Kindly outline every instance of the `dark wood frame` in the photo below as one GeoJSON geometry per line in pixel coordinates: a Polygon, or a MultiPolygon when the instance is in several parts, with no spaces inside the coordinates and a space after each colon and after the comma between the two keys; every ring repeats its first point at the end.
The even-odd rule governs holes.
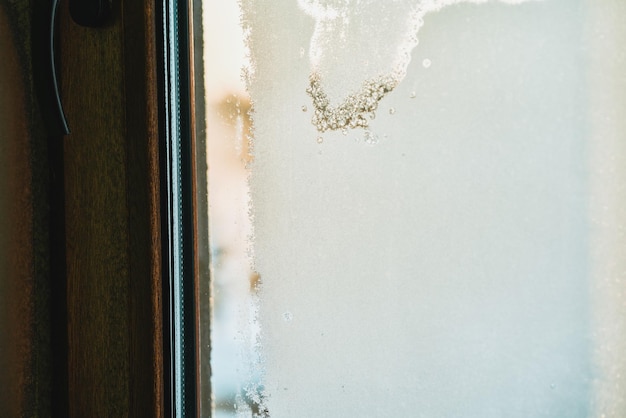
{"type": "Polygon", "coordinates": [[[59,28],[60,32],[62,98],[72,133],[63,139],[64,149],[68,349],[68,415],[72,417],[121,416],[164,416],[164,386],[159,149],[156,46],[155,35],[155,3],[150,1],[113,2],[113,14],[108,25],[97,29],[78,26],[71,20],[66,2],[61,3],[59,28]]]}
{"type": "MultiPolygon", "coordinates": [[[[61,0],[58,13],[57,60],[62,99],[71,134],[61,137],[44,124],[47,110],[33,76],[44,69],[37,44],[45,40],[47,28],[40,21],[48,0],[0,3],[0,21],[11,21],[10,30],[0,30],[0,45],[10,45],[10,83],[17,84],[15,120],[10,122],[9,136],[0,136],[0,146],[8,148],[13,161],[0,191],[19,192],[19,199],[7,206],[12,223],[0,222],[0,232],[6,233],[9,256],[16,258],[8,266],[8,274],[0,279],[0,325],[0,416],[115,417],[164,417],[170,415],[171,395],[168,381],[172,365],[168,357],[167,304],[171,302],[167,282],[163,208],[162,107],[160,79],[159,20],[162,4],[154,0],[113,1],[112,15],[104,27],[90,28],[79,26],[70,18],[67,0],[61,0]]],[[[191,291],[195,312],[192,328],[198,333],[199,265],[194,257],[191,291]]],[[[194,102],[190,97],[188,164],[193,164],[197,147],[195,135],[194,102]]],[[[191,174],[191,230],[206,221],[197,219],[196,181],[191,174]]],[[[193,337],[190,363],[198,361],[198,337],[193,337]]],[[[191,93],[203,87],[193,84],[193,68],[189,69],[191,93]]],[[[190,386],[197,392],[199,373],[194,373],[190,386]]],[[[193,233],[189,244],[194,251],[198,244],[193,233]]],[[[0,99],[0,111],[12,103],[0,99]]]]}

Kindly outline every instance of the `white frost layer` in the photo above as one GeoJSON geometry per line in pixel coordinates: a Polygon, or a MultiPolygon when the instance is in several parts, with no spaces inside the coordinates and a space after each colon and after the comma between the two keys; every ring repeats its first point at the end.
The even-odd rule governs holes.
{"type": "MultiPolygon", "coordinates": [[[[604,18],[589,28],[586,9],[617,6],[617,1],[550,0],[509,7],[494,1],[482,5],[462,4],[428,15],[404,79],[381,103],[371,128],[380,138],[378,145],[365,144],[355,133],[327,132],[321,137],[311,122],[310,100],[305,91],[312,68],[307,53],[317,25],[294,1],[244,0],[244,25],[250,32],[251,59],[256,72],[248,87],[254,104],[255,152],[251,183],[254,214],[256,267],[262,278],[260,317],[266,405],[272,417],[566,417],[623,416],[623,365],[615,355],[624,344],[623,295],[616,292],[623,275],[620,246],[622,224],[618,218],[625,201],[608,199],[624,187],[623,178],[603,169],[604,160],[621,151],[623,100],[588,92],[590,78],[606,92],[612,92],[614,75],[605,73],[605,62],[618,47],[603,52],[601,61],[583,44],[585,26],[599,44],[607,41],[596,33],[604,18]],[[589,165],[590,137],[600,145],[604,136],[613,142],[589,165]],[[608,213],[592,196],[600,197],[616,218],[596,229],[592,216],[608,213]],[[602,123],[610,110],[613,124],[602,123]]],[[[401,2],[385,1],[380,13],[350,14],[344,35],[323,45],[316,68],[339,100],[373,75],[389,72],[406,32],[395,30],[406,14],[401,2]]],[[[617,170],[621,156],[610,166],[617,170]]]]}
{"type": "MultiPolygon", "coordinates": [[[[299,7],[315,20],[314,34],[311,38],[308,55],[311,63],[311,71],[318,74],[330,88],[331,97],[340,91],[343,98],[349,93],[345,88],[360,88],[345,82],[349,79],[353,81],[362,81],[383,75],[390,75],[399,83],[405,77],[407,68],[411,60],[411,52],[418,44],[418,33],[423,25],[425,14],[438,11],[447,6],[462,3],[485,3],[490,0],[395,0],[391,1],[379,0],[298,0],[299,7]],[[359,67],[358,78],[354,72],[355,63],[359,67]],[[344,77],[349,72],[351,77],[344,77]]],[[[498,0],[504,3],[518,4],[529,0],[498,0]]]]}

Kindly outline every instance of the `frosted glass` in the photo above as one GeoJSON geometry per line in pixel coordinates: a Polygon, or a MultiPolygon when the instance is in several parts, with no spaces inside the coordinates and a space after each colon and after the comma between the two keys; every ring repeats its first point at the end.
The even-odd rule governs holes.
{"type": "MultiPolygon", "coordinates": [[[[256,414],[287,417],[626,417],[623,395],[625,338],[623,285],[624,275],[625,131],[624,30],[626,7],[618,0],[472,1],[242,0],[243,24],[249,46],[248,89],[253,105],[253,156],[250,177],[254,267],[260,276],[258,316],[261,383],[245,395],[254,403],[262,403],[256,414]]],[[[240,417],[253,414],[244,402],[239,402],[240,417]]]]}

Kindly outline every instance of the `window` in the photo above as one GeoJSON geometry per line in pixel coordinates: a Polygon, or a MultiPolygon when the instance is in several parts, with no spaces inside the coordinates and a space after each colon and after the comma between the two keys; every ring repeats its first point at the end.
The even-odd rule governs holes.
{"type": "Polygon", "coordinates": [[[626,35],[618,22],[626,11],[620,2],[560,1],[322,1],[274,2],[249,0],[241,2],[241,22],[249,51],[235,67],[219,50],[238,52],[242,41],[224,23],[237,20],[234,5],[204,1],[210,242],[213,287],[212,362],[216,416],[551,416],[620,416],[626,401],[621,393],[624,335],[622,281],[624,258],[618,249],[624,244],[622,121],[626,91],[620,77],[625,58],[619,46],[626,35]],[[223,62],[236,81],[242,64],[252,105],[248,122],[248,100],[241,87],[230,85],[218,92],[223,62]]]}
{"type": "MultiPolygon", "coordinates": [[[[623,227],[624,31],[625,6],[618,0],[438,1],[306,0],[289,2],[244,0],[233,21],[241,14],[248,50],[243,49],[246,86],[216,92],[213,78],[219,58],[201,53],[200,33],[228,20],[225,3],[195,2],[193,7],[219,19],[188,21],[190,2],[115,2],[104,27],[84,27],[71,18],[66,1],[59,2],[56,60],[62,101],[72,134],[61,137],[45,130],[46,111],[36,80],[51,57],[39,55],[42,44],[50,47],[50,11],[58,2],[0,5],[0,54],[9,61],[0,71],[3,172],[0,187],[1,234],[0,317],[2,404],[11,413],[68,416],[431,416],[625,416],[624,379],[623,227]],[[219,209],[230,198],[239,206],[219,209]],[[211,280],[195,281],[211,269],[211,280]]],[[[213,36],[226,43],[227,29],[213,36]]],[[[229,70],[237,81],[240,63],[229,70]]]]}

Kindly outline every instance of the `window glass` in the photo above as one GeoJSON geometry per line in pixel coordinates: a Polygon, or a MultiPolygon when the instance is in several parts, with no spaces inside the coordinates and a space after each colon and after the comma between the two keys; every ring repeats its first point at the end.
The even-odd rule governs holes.
{"type": "Polygon", "coordinates": [[[204,28],[218,30],[216,46],[239,56],[225,73],[234,82],[208,80],[217,73],[210,55],[211,35],[206,35],[209,207],[213,283],[212,362],[216,416],[329,417],[368,416],[533,417],[626,416],[626,399],[622,397],[625,339],[623,284],[626,261],[623,256],[626,153],[623,146],[626,85],[623,77],[626,6],[617,0],[455,1],[243,0],[239,9],[219,3],[219,13],[204,28]],[[225,44],[231,33],[220,26],[228,17],[242,28],[233,47],[225,44]],[[238,83],[241,65],[248,93],[238,83]]]}
{"type": "MultiPolygon", "coordinates": [[[[240,23],[240,9],[237,1],[205,0],[202,4],[204,59],[204,74],[206,115],[207,173],[199,173],[200,177],[207,175],[211,290],[210,348],[203,347],[202,361],[210,363],[211,385],[204,381],[203,396],[213,398],[213,417],[235,416],[237,409],[257,408],[246,394],[246,388],[256,388],[259,383],[258,377],[253,376],[253,368],[258,324],[253,319],[256,306],[254,290],[257,276],[251,268],[250,251],[251,221],[249,217],[248,166],[251,160],[250,139],[250,102],[240,73],[245,64],[244,38],[240,23]]],[[[208,296],[203,294],[205,307],[209,302],[208,296]]]]}

